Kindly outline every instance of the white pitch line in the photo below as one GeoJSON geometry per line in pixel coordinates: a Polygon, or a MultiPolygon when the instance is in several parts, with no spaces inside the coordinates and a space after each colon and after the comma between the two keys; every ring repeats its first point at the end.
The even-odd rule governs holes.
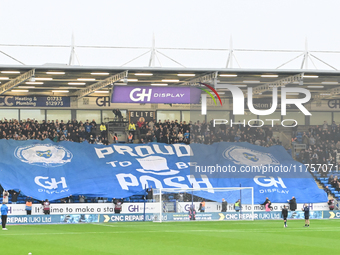
{"type": "MultiPolygon", "coordinates": [[[[97,223],[92,223],[92,225],[106,226],[107,225],[113,225],[116,227],[123,227],[121,228],[128,227],[143,227],[143,228],[151,226],[152,227],[156,227],[164,224],[166,227],[167,225],[173,223],[175,227],[179,225],[184,226],[182,225],[188,226],[193,225],[191,226],[196,226],[195,223],[202,223],[202,221],[175,222],[171,221],[172,222],[161,222],[163,223],[155,222],[117,222],[97,223]]],[[[217,225],[221,225],[222,222],[228,222],[228,224],[240,225],[245,224],[243,225],[256,224],[259,222],[253,221],[247,222],[227,221],[215,221],[210,223],[206,225],[208,226],[217,225]]],[[[273,221],[261,222],[261,226],[268,225],[274,225],[281,224],[282,220],[277,220],[279,221],[273,221]]],[[[335,220],[333,221],[336,225],[336,223],[340,223],[340,220],[335,220]]]]}
{"type": "Polygon", "coordinates": [[[238,229],[216,230],[202,229],[180,230],[153,230],[131,231],[126,231],[104,232],[73,232],[51,233],[10,233],[6,231],[6,233],[0,234],[1,237],[10,236],[35,235],[71,235],[94,234],[116,234],[147,233],[175,233],[198,232],[207,232],[226,233],[230,232],[231,233],[247,233],[251,232],[260,233],[272,233],[283,232],[293,230],[294,232],[297,231],[339,231],[340,228],[328,227],[330,228],[317,228],[309,227],[308,230],[304,227],[299,228],[290,228],[282,230],[282,228],[278,229],[269,230],[259,229],[246,229],[242,230],[238,229]]]}
{"type": "Polygon", "coordinates": [[[102,226],[107,227],[114,227],[114,228],[119,226],[111,224],[99,223],[93,223],[92,225],[102,226]]]}
{"type": "MultiPolygon", "coordinates": [[[[157,226],[161,223],[166,225],[168,224],[183,225],[191,225],[195,226],[195,224],[203,223],[205,221],[186,221],[182,222],[176,221],[153,222],[126,222],[122,222],[116,221],[118,222],[114,222],[110,221],[112,222],[102,223],[91,223],[94,225],[116,224],[121,227],[137,226],[141,227],[152,226],[157,226]]],[[[246,222],[230,221],[213,221],[209,223],[207,221],[204,223],[208,223],[206,225],[210,226],[213,225],[221,225],[222,222],[228,222],[228,224],[236,224],[238,225],[243,224],[248,225],[254,223],[252,224],[256,224],[259,222],[251,221],[246,222]]],[[[277,222],[261,222],[261,226],[264,225],[277,224],[277,222]]]]}

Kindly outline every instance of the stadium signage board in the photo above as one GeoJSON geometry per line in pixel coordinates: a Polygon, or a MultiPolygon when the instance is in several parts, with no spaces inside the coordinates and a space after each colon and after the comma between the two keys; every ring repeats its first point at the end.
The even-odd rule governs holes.
{"type": "MultiPolygon", "coordinates": [[[[71,214],[114,214],[114,207],[113,203],[51,203],[51,215],[56,215],[68,213],[71,214]]],[[[140,202],[130,202],[128,203],[123,203],[122,208],[122,214],[144,214],[144,203],[140,202]]],[[[25,204],[8,204],[9,210],[8,214],[11,216],[14,215],[26,215],[25,204]]],[[[206,212],[216,212],[221,211],[221,203],[217,202],[206,202],[206,212]]],[[[319,211],[326,211],[329,207],[326,201],[323,203],[309,203],[310,210],[319,211]]],[[[159,203],[151,203],[147,202],[145,212],[150,214],[159,213],[159,203]]],[[[43,208],[41,204],[33,204],[32,211],[32,215],[43,215],[43,208]]],[[[181,213],[187,213],[192,203],[190,202],[178,202],[178,206],[183,209],[181,213]]],[[[283,205],[289,205],[286,203],[272,203],[273,211],[277,212],[281,212],[283,205]]],[[[234,201],[227,201],[228,203],[227,212],[234,212],[234,201]]],[[[241,206],[243,212],[251,212],[252,210],[251,205],[245,204],[241,206]]],[[[259,204],[254,204],[254,211],[264,211],[264,206],[259,204]]],[[[195,208],[199,208],[199,202],[193,202],[195,208]]],[[[296,208],[302,208],[304,204],[298,203],[296,208]]],[[[340,218],[340,211],[335,217],[340,218]]]]}
{"type": "Polygon", "coordinates": [[[153,111],[129,111],[129,122],[137,123],[137,121],[145,122],[149,122],[155,119],[156,119],[155,112],[153,111]]]}
{"type": "MultiPolygon", "coordinates": [[[[281,212],[270,212],[256,211],[253,216],[251,212],[244,212],[240,213],[236,212],[229,212],[219,213],[215,212],[207,213],[196,213],[196,221],[209,221],[213,220],[214,221],[243,220],[252,220],[254,216],[254,220],[277,220],[281,219],[281,212]]],[[[162,216],[168,221],[189,221],[189,213],[164,213],[162,216]]],[[[295,212],[290,211],[288,214],[288,219],[304,219],[304,212],[300,211],[293,211],[295,212]]],[[[310,211],[310,219],[323,219],[323,211],[310,211]]]]}
{"type": "Polygon", "coordinates": [[[33,215],[9,216],[7,219],[7,224],[10,225],[18,225],[39,224],[46,224],[67,223],[90,223],[99,222],[99,215],[97,214],[91,214],[87,215],[81,214],[63,214],[61,215],[33,215]]]}
{"type": "MultiPolygon", "coordinates": [[[[143,214],[122,214],[75,214],[43,215],[31,215],[9,216],[7,222],[8,225],[18,225],[41,224],[68,224],[91,223],[127,222],[142,221],[152,221],[155,214],[147,213],[145,215],[145,220],[143,214]]],[[[212,220],[216,221],[243,220],[253,220],[253,214],[250,212],[245,212],[241,213],[235,212],[214,212],[210,213],[196,213],[196,221],[207,221],[212,220]]],[[[340,211],[310,211],[310,219],[332,219],[339,218],[340,211]]],[[[277,220],[281,219],[281,212],[271,212],[255,211],[254,214],[254,220],[277,220]]],[[[161,216],[163,221],[189,221],[189,217],[188,213],[165,213],[161,216]]],[[[304,219],[304,212],[300,211],[288,212],[288,219],[304,219]]]]}
{"type": "MultiPolygon", "coordinates": [[[[51,203],[51,209],[50,211],[51,215],[68,214],[114,214],[114,203],[51,203]]],[[[125,214],[144,214],[144,203],[140,202],[135,202],[133,203],[122,203],[122,212],[125,214]]],[[[8,215],[26,215],[25,204],[8,204],[9,212],[8,210],[8,215]]],[[[159,206],[155,203],[146,203],[145,209],[146,213],[159,213],[159,206]]],[[[40,204],[32,204],[32,215],[43,215],[43,206],[40,204]]]]}
{"type": "Polygon", "coordinates": [[[50,96],[51,97],[25,96],[0,96],[0,107],[70,107],[70,97],[50,96]]]}
{"type": "Polygon", "coordinates": [[[330,99],[332,100],[328,100],[328,104],[327,104],[329,108],[334,109],[334,108],[338,108],[339,110],[340,106],[340,100],[338,99],[330,99]]]}
{"type": "Polygon", "coordinates": [[[189,87],[159,87],[155,86],[151,88],[149,87],[123,86],[115,86],[112,94],[111,103],[154,103],[177,104],[198,104],[200,101],[201,90],[197,88],[189,87]]]}
{"type": "Polygon", "coordinates": [[[109,96],[106,96],[102,97],[97,97],[95,103],[96,101],[96,105],[100,107],[103,107],[110,106],[110,98],[109,96]]]}

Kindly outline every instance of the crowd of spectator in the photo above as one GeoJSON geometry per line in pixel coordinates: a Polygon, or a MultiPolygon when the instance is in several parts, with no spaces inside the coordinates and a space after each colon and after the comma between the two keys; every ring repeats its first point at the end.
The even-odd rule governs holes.
{"type": "MultiPolygon", "coordinates": [[[[136,123],[130,123],[128,127],[129,134],[125,142],[134,143],[147,143],[154,142],[171,144],[178,143],[197,143],[210,144],[223,141],[228,142],[247,142],[261,146],[268,147],[275,145],[281,144],[279,138],[273,136],[273,129],[269,127],[252,128],[244,125],[241,123],[235,124],[231,127],[224,124],[213,126],[213,121],[208,122],[204,121],[188,122],[184,121],[170,120],[158,121],[154,120],[147,122],[141,120],[136,123]]],[[[85,122],[74,120],[66,122],[55,120],[42,121],[40,124],[37,120],[18,121],[16,120],[6,120],[0,121],[0,139],[28,140],[32,139],[39,140],[43,140],[48,138],[55,142],[64,141],[82,142],[87,141],[93,144],[109,144],[106,125],[103,123],[97,124],[95,120],[85,122]]],[[[340,125],[336,125],[334,121],[330,126],[325,120],[323,126],[310,127],[308,131],[302,133],[302,143],[307,145],[307,149],[298,154],[297,160],[305,164],[336,164],[336,153],[340,151],[340,125]]],[[[115,134],[111,136],[114,143],[120,142],[117,135],[115,134]]],[[[295,142],[297,133],[294,128],[292,142],[295,142]]]]}
{"type": "MultiPolygon", "coordinates": [[[[41,124],[36,120],[27,119],[26,121],[9,120],[5,119],[4,121],[0,121],[0,139],[29,140],[43,140],[48,138],[55,142],[64,141],[82,142],[86,140],[90,143],[104,144],[108,143],[106,132],[102,132],[97,136],[97,124],[95,120],[83,122],[75,120],[66,122],[57,120],[47,121],[43,120],[41,124]]],[[[101,132],[104,123],[101,123],[100,128],[101,132]]]]}
{"type": "MultiPolygon", "coordinates": [[[[247,142],[258,145],[268,147],[273,145],[280,144],[279,138],[273,138],[273,132],[272,128],[255,128],[245,127],[240,123],[230,127],[224,124],[214,127],[212,121],[208,122],[202,121],[191,122],[172,120],[168,120],[160,121],[153,120],[149,122],[141,121],[129,124],[129,134],[126,142],[144,143],[155,142],[171,144],[178,143],[199,143],[210,144],[223,141],[228,142],[247,142]]],[[[29,140],[43,140],[48,138],[55,142],[64,141],[82,142],[87,141],[93,144],[109,144],[106,125],[102,122],[99,126],[94,119],[91,121],[87,120],[85,122],[74,120],[66,122],[57,120],[51,120],[39,122],[36,120],[19,121],[15,120],[5,120],[0,122],[0,139],[29,140]]],[[[118,138],[117,134],[111,135],[113,143],[121,142],[118,138]]]]}
{"type": "MultiPolygon", "coordinates": [[[[231,127],[224,124],[213,126],[213,121],[208,122],[204,121],[189,122],[183,121],[178,122],[177,120],[171,120],[158,121],[154,120],[149,122],[144,122],[138,121],[136,129],[139,136],[139,143],[160,142],[169,144],[180,143],[196,143],[211,144],[215,142],[247,142],[261,146],[269,147],[273,145],[281,144],[278,137],[274,138],[272,128],[270,127],[253,128],[245,126],[241,123],[236,124],[231,127]]],[[[129,137],[133,137],[136,130],[132,128],[136,125],[132,122],[129,126],[130,132],[129,137]]],[[[128,141],[132,143],[134,141],[128,138],[128,141]]]]}
{"type": "MultiPolygon", "coordinates": [[[[210,144],[223,141],[228,142],[247,142],[258,145],[267,147],[281,143],[278,138],[273,137],[273,131],[271,127],[253,128],[245,126],[241,123],[235,124],[231,127],[224,124],[214,127],[212,121],[208,122],[202,121],[191,122],[172,120],[157,121],[155,120],[148,122],[141,120],[136,123],[129,123],[129,133],[127,141],[131,143],[136,142],[140,143],[159,142],[170,144],[177,143],[199,143],[210,144]]],[[[82,142],[86,140],[90,143],[103,144],[108,144],[107,128],[105,124],[97,125],[95,120],[85,122],[74,120],[66,122],[50,120],[40,123],[36,120],[19,121],[15,120],[5,121],[0,121],[0,139],[28,140],[32,139],[41,140],[48,138],[55,142],[64,141],[82,142]],[[96,132],[99,125],[100,132],[96,132]]],[[[302,143],[307,145],[307,149],[300,153],[298,160],[303,163],[331,163],[335,161],[336,152],[340,150],[340,125],[336,125],[334,121],[331,126],[325,121],[322,126],[310,127],[308,132],[303,132],[302,139],[302,143]]],[[[297,128],[293,129],[293,142],[296,140],[297,128]]],[[[111,136],[114,143],[118,142],[118,138],[116,134],[111,136]]]]}
{"type": "MultiPolygon", "coordinates": [[[[331,164],[335,166],[337,163],[336,157],[338,152],[340,152],[340,125],[338,125],[333,121],[332,125],[328,125],[328,124],[325,120],[322,126],[309,127],[308,131],[302,133],[302,139],[301,143],[306,145],[306,150],[302,150],[299,154],[297,158],[298,161],[305,164],[312,164],[331,165],[331,164]]],[[[298,139],[295,137],[293,137],[293,142],[298,139]]]]}
{"type": "MultiPolygon", "coordinates": [[[[336,176],[330,175],[328,179],[328,183],[334,188],[335,188],[336,191],[340,191],[340,179],[339,181],[338,176],[336,176]]],[[[330,191],[327,185],[325,189],[325,192],[326,190],[327,194],[330,194],[330,191]]]]}

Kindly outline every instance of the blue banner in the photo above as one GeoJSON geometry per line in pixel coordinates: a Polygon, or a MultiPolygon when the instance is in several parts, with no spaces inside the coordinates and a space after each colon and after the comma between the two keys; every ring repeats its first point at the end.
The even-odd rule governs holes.
{"type": "Polygon", "coordinates": [[[0,106],[5,107],[70,107],[70,97],[50,96],[51,97],[33,96],[0,96],[0,106]]]}
{"type": "MultiPolygon", "coordinates": [[[[273,202],[285,202],[294,195],[299,203],[315,203],[328,201],[326,193],[318,187],[308,171],[306,171],[303,165],[293,160],[281,145],[266,148],[244,143],[216,143],[212,145],[194,144],[190,145],[176,144],[171,145],[154,143],[148,144],[113,144],[108,146],[83,143],[64,142],[54,143],[50,140],[40,141],[32,140],[28,141],[2,140],[0,142],[0,175],[1,185],[6,189],[20,189],[24,194],[40,200],[46,199],[53,200],[73,195],[82,194],[93,196],[122,198],[137,194],[143,194],[146,186],[156,188],[212,188],[235,187],[254,187],[254,204],[263,203],[267,196],[273,202]],[[241,172],[248,166],[260,167],[250,172],[241,172]],[[203,167],[210,165],[209,172],[203,167]],[[291,173],[284,172],[287,168],[291,173]],[[268,169],[262,169],[265,165],[268,169]]],[[[230,204],[241,198],[244,204],[250,204],[252,199],[250,190],[227,192],[218,192],[210,189],[205,191],[195,191],[195,195],[218,202],[225,198],[230,204]]]]}

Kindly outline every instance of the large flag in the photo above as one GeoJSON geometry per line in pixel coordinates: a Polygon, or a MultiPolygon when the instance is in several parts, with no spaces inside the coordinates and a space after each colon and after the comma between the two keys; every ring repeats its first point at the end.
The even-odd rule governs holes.
{"type": "MultiPolygon", "coordinates": [[[[299,203],[314,203],[327,201],[327,196],[325,192],[318,188],[310,173],[306,169],[304,165],[293,160],[281,145],[267,148],[245,143],[216,143],[212,145],[194,144],[189,145],[181,144],[170,145],[157,143],[143,144],[123,144],[99,145],[84,143],[63,142],[55,143],[49,140],[39,141],[34,140],[24,141],[7,140],[1,139],[0,144],[0,183],[6,189],[19,189],[25,194],[41,200],[45,199],[54,200],[72,195],[83,194],[94,196],[122,198],[144,193],[145,187],[162,188],[209,188],[211,189],[194,194],[204,198],[219,201],[226,196],[231,201],[251,195],[238,192],[232,192],[225,194],[214,192],[211,188],[236,187],[253,187],[255,199],[253,203],[262,203],[267,196],[272,202],[285,202],[294,195],[299,203]]],[[[250,196],[247,201],[252,201],[250,196]]]]}

